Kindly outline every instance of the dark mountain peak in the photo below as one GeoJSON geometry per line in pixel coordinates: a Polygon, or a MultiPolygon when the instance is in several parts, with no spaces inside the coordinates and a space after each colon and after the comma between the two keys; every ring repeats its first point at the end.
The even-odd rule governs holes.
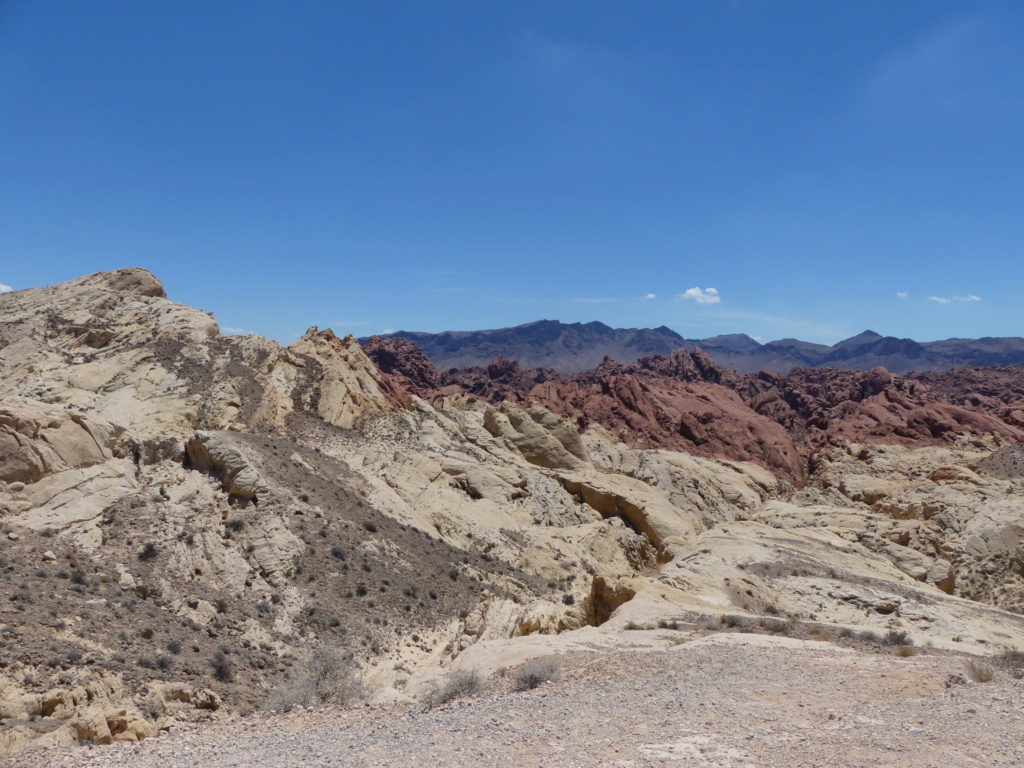
{"type": "MultiPolygon", "coordinates": [[[[506,361],[517,361],[522,371],[541,368],[567,373],[596,370],[600,366],[609,371],[605,356],[617,361],[615,370],[631,365],[640,358],[669,357],[673,350],[703,350],[702,354],[719,365],[743,374],[765,370],[784,375],[794,367],[855,369],[867,371],[879,366],[899,375],[912,371],[941,371],[969,365],[1024,365],[1024,338],[950,339],[921,343],[868,330],[830,346],[787,338],[760,344],[747,334],[726,334],[699,340],[686,339],[665,325],[655,328],[613,328],[599,321],[567,323],[546,319],[512,327],[472,331],[448,331],[439,334],[399,331],[386,337],[413,340],[429,361],[441,371],[468,366],[487,368],[498,354],[506,361]]],[[[416,366],[420,379],[428,375],[420,360],[416,366]]],[[[391,348],[382,348],[379,353],[386,364],[391,348]]],[[[521,375],[499,364],[506,377],[521,375]]],[[[695,365],[689,355],[685,365],[695,365]]]]}
{"type": "Polygon", "coordinates": [[[763,346],[754,339],[746,334],[732,334],[720,335],[700,340],[701,347],[708,349],[725,349],[737,351],[747,351],[759,349],[763,346]]]}
{"type": "Polygon", "coordinates": [[[836,343],[832,349],[839,349],[847,347],[857,347],[872,343],[883,338],[882,334],[868,330],[849,338],[836,343]]]}

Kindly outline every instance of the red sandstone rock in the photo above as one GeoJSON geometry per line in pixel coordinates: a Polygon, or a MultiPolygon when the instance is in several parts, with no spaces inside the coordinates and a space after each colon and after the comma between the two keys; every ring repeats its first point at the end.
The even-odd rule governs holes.
{"type": "Polygon", "coordinates": [[[521,370],[517,362],[496,357],[487,368],[461,368],[439,373],[411,342],[396,338],[372,339],[365,350],[395,385],[436,404],[446,395],[463,392],[494,403],[506,400],[522,405],[538,404],[575,422],[581,430],[599,423],[633,446],[679,450],[708,457],[754,461],[799,484],[804,475],[804,460],[837,441],[889,443],[913,447],[951,442],[960,434],[997,435],[1012,442],[1024,442],[1024,368],[973,368],[898,377],[879,367],[868,371],[798,368],[783,376],[769,372],[741,375],[715,364],[702,350],[679,350],[624,365],[606,357],[597,370],[566,374],[543,368],[521,370]]]}

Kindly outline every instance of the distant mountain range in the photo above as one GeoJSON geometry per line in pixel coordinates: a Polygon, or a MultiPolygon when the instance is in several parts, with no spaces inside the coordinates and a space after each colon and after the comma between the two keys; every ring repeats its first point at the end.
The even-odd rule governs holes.
{"type": "Polygon", "coordinates": [[[405,338],[419,346],[431,362],[441,370],[470,366],[485,366],[497,355],[519,362],[522,368],[546,367],[565,373],[595,369],[606,356],[625,363],[653,355],[666,355],[674,349],[702,348],[716,363],[746,374],[769,369],[783,374],[798,366],[868,370],[881,365],[897,375],[913,371],[942,371],[970,365],[1024,365],[1024,338],[1018,337],[943,340],[927,342],[884,336],[869,330],[830,346],[788,338],[763,344],[744,334],[723,335],[702,339],[687,339],[665,326],[652,329],[616,329],[599,322],[565,324],[555,320],[543,320],[509,328],[473,331],[449,331],[437,334],[401,331],[384,336],[405,338]]]}

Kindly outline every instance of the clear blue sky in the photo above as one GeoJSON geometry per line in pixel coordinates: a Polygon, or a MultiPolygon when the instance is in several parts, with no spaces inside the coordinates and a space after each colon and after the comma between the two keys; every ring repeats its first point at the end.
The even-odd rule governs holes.
{"type": "Polygon", "coordinates": [[[668,325],[689,338],[741,331],[766,340],[790,336],[830,343],[866,329],[925,340],[1024,333],[1024,2],[749,0],[518,2],[513,0],[308,2],[0,0],[0,284],[20,290],[120,266],[145,266],[162,279],[171,298],[214,312],[222,326],[258,332],[286,343],[313,324],[362,335],[394,329],[433,331],[501,327],[547,318],[630,327],[668,325]]]}

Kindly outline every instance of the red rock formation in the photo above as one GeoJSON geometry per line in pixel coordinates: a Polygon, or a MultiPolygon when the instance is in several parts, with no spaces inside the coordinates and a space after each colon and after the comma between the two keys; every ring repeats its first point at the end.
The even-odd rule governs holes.
{"type": "Polygon", "coordinates": [[[625,366],[607,358],[596,370],[564,375],[548,368],[521,370],[517,362],[496,357],[488,367],[461,368],[439,373],[412,343],[397,338],[371,341],[365,351],[399,385],[435,404],[448,394],[467,393],[496,404],[505,399],[522,405],[539,404],[575,422],[582,430],[599,423],[633,446],[680,450],[708,457],[754,461],[799,484],[804,476],[804,460],[837,441],[890,443],[914,447],[951,442],[963,434],[995,434],[1013,442],[1024,442],[1024,368],[973,368],[898,377],[879,367],[868,371],[798,368],[783,376],[768,372],[744,376],[717,365],[699,349],[646,358],[625,366]]]}

